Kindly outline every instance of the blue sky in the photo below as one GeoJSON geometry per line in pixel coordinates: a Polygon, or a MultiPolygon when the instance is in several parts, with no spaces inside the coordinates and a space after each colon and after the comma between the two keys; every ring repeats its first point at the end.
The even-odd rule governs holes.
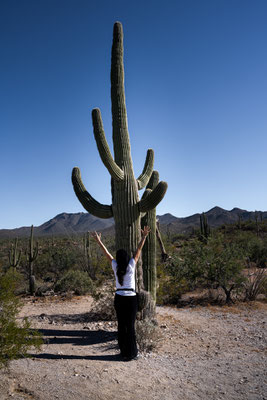
{"type": "Polygon", "coordinates": [[[101,109],[106,135],[111,148],[110,61],[113,25],[116,20],[122,22],[124,30],[126,99],[133,163],[136,176],[140,175],[148,148],[155,149],[155,167],[169,186],[167,194],[156,210],[159,215],[169,212],[178,217],[208,210],[217,205],[229,210],[236,207],[252,210],[267,210],[267,160],[266,156],[267,140],[267,45],[267,2],[259,0],[213,0],[141,1],[39,0],[1,0],[0,5],[1,58],[0,69],[1,82],[0,99],[1,165],[0,228],[11,228],[34,224],[39,225],[62,212],[77,212],[84,211],[73,191],[70,177],[73,166],[79,166],[88,191],[101,203],[111,204],[110,175],[101,162],[92,133],[91,110],[97,106],[101,109]]]}

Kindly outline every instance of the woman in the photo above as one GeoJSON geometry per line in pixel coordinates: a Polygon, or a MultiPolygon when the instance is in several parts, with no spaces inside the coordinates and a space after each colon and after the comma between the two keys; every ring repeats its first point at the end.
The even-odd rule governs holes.
{"type": "Polygon", "coordinates": [[[116,283],[116,292],[114,302],[118,323],[118,342],[121,354],[124,361],[129,361],[137,358],[138,356],[135,333],[135,322],[137,310],[137,298],[135,290],[135,268],[141,254],[141,251],[145,242],[146,238],[150,231],[149,227],[146,225],[142,231],[142,237],[137,247],[134,257],[130,258],[126,251],[122,249],[118,250],[116,254],[116,261],[101,241],[101,235],[96,232],[92,235],[102,249],[105,255],[111,263],[115,275],[116,283]]]}

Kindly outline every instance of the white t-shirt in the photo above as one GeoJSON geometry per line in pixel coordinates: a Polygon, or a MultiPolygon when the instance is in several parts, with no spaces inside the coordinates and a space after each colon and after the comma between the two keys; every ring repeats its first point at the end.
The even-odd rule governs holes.
{"type": "Polygon", "coordinates": [[[113,269],[116,281],[116,289],[122,289],[116,292],[116,293],[123,296],[135,296],[136,294],[135,292],[123,290],[123,288],[134,289],[135,291],[135,270],[136,264],[134,258],[131,258],[127,267],[126,272],[126,273],[123,278],[123,285],[120,285],[117,275],[117,263],[115,259],[112,260],[112,269],[113,269]]]}

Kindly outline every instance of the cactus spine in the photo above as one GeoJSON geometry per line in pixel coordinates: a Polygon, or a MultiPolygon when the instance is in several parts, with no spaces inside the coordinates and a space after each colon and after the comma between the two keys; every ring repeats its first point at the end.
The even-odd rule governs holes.
{"type": "Polygon", "coordinates": [[[34,249],[33,232],[33,224],[31,227],[31,233],[29,241],[29,250],[27,255],[27,259],[29,264],[29,290],[31,295],[34,295],[36,290],[36,283],[33,268],[33,262],[37,259],[38,253],[38,243],[37,241],[36,246],[34,249]]]}
{"type": "MultiPolygon", "coordinates": [[[[141,237],[140,226],[141,214],[153,210],[163,198],[167,189],[167,182],[160,182],[146,197],[139,200],[138,191],[146,186],[150,178],[153,171],[154,153],[152,149],[148,150],[144,167],[140,176],[136,179],[134,174],[131,155],[125,98],[124,83],[123,42],[123,32],[121,23],[115,22],[113,32],[113,39],[111,65],[111,88],[112,118],[114,157],[112,155],[105,137],[101,114],[99,109],[93,109],[92,116],[94,134],[99,153],[103,163],[109,171],[111,179],[112,205],[104,205],[95,200],[86,190],[82,182],[79,168],[75,167],[72,173],[72,180],[75,192],[83,207],[90,213],[101,218],[109,218],[114,217],[115,225],[115,241],[117,249],[122,248],[126,250],[130,255],[134,252],[141,237]]],[[[142,268],[140,264],[137,267],[137,286],[140,290],[143,285],[142,272],[142,268]]]]}
{"type": "Polygon", "coordinates": [[[15,240],[15,244],[13,245],[12,246],[10,251],[9,252],[9,266],[12,268],[16,269],[20,262],[21,256],[21,249],[18,253],[17,247],[18,241],[17,237],[15,240]]]}

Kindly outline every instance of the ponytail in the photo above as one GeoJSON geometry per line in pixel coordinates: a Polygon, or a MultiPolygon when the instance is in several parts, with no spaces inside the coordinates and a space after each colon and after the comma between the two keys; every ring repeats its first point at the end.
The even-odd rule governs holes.
{"type": "Polygon", "coordinates": [[[126,273],[127,267],[129,263],[130,259],[129,255],[128,254],[125,250],[121,249],[117,251],[116,256],[117,267],[117,271],[116,271],[119,283],[122,287],[123,283],[124,276],[126,273]]]}

